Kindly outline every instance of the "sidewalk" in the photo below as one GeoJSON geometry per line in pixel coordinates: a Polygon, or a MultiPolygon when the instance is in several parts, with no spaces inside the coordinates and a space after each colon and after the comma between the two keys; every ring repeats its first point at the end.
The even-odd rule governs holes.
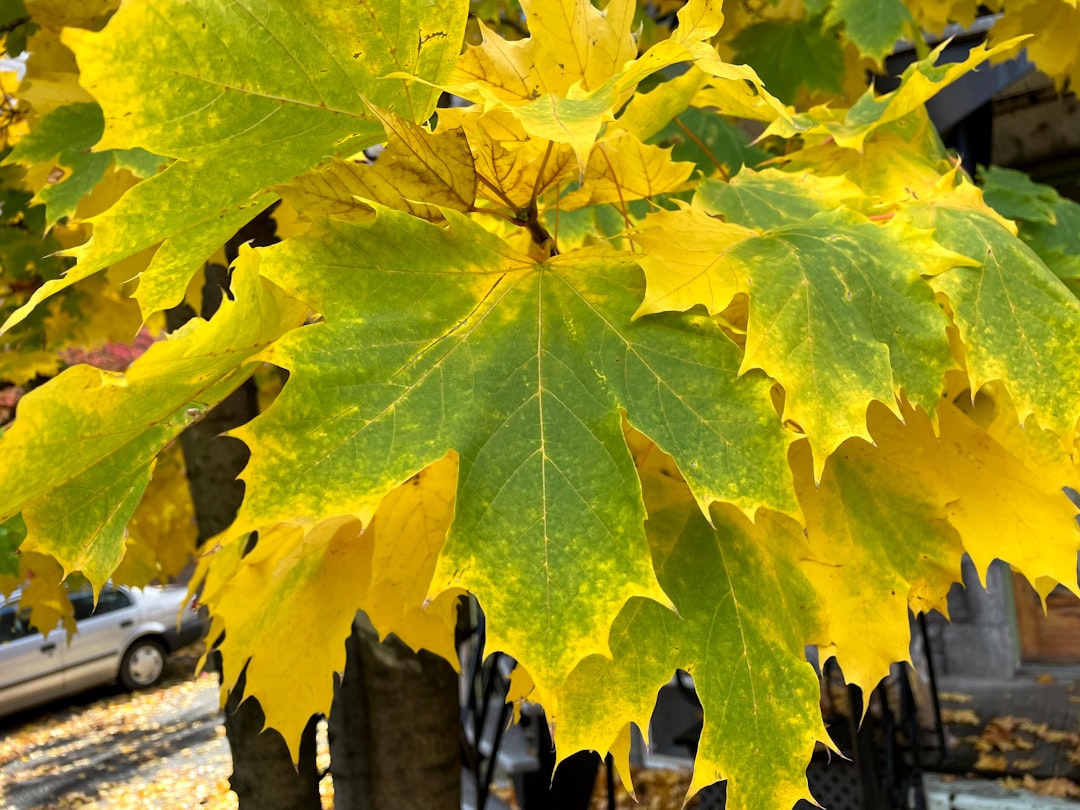
{"type": "Polygon", "coordinates": [[[927,759],[927,769],[943,776],[926,779],[928,800],[937,797],[938,803],[928,801],[929,810],[962,810],[966,808],[1030,808],[1080,806],[1080,671],[1057,668],[1044,672],[1031,668],[1006,681],[978,680],[949,676],[939,679],[939,690],[948,751],[942,760],[927,759]],[[940,803],[945,793],[952,795],[952,803],[940,803]]]}

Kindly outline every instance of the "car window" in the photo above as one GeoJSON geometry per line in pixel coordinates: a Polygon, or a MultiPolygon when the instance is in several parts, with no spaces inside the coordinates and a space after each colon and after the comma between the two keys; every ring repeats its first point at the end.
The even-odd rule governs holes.
{"type": "Polygon", "coordinates": [[[0,608],[0,643],[5,643],[22,638],[30,634],[31,630],[29,624],[27,611],[19,612],[17,603],[0,608]]]}
{"type": "Polygon", "coordinates": [[[107,587],[101,590],[96,609],[93,602],[92,594],[88,592],[78,592],[70,595],[76,621],[81,621],[92,616],[99,616],[128,607],[132,604],[131,598],[124,592],[115,588],[107,587]]]}

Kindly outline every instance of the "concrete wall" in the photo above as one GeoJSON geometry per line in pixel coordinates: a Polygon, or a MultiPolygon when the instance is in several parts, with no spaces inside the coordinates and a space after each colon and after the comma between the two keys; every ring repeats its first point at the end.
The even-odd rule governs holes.
{"type": "Polygon", "coordinates": [[[965,557],[963,565],[963,585],[955,585],[949,595],[950,623],[937,613],[927,617],[931,652],[938,675],[958,675],[982,678],[1011,678],[1020,664],[1009,566],[999,561],[992,564],[987,574],[985,588],[980,584],[973,564],[965,557]]]}

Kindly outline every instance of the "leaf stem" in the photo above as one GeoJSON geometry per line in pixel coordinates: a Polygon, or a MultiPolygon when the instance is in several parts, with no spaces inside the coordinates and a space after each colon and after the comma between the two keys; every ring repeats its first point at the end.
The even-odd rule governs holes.
{"type": "Polygon", "coordinates": [[[477,172],[477,179],[486,187],[514,213],[510,215],[492,210],[473,207],[469,210],[479,213],[487,213],[502,217],[513,223],[526,228],[534,242],[539,246],[550,245],[551,255],[557,255],[558,251],[554,240],[540,221],[536,200],[536,195],[539,189],[539,179],[542,174],[552,147],[549,141],[531,198],[525,209],[518,208],[495,183],[477,172]]]}
{"type": "Polygon", "coordinates": [[[730,177],[726,166],[716,157],[705,143],[683,122],[677,117],[673,120],[680,130],[698,146],[711,162],[715,165],[723,180],[728,181],[730,177]]]}
{"type": "Polygon", "coordinates": [[[598,145],[597,150],[603,157],[608,166],[610,172],[616,189],[619,196],[619,206],[620,212],[623,218],[627,234],[626,238],[632,246],[638,247],[630,234],[633,229],[633,225],[630,219],[628,211],[627,204],[623,195],[621,186],[617,181],[617,174],[606,150],[603,145],[598,145]]]}
{"type": "Polygon", "coordinates": [[[491,181],[477,171],[477,179],[490,190],[503,202],[511,209],[516,211],[516,207],[512,200],[509,199],[502,190],[491,181]]]}
{"type": "Polygon", "coordinates": [[[492,208],[486,208],[475,206],[470,206],[467,210],[469,213],[484,214],[498,217],[515,224],[521,224],[517,218],[500,210],[492,208]]]}
{"type": "Polygon", "coordinates": [[[530,197],[530,207],[534,207],[538,198],[544,172],[553,148],[553,143],[549,140],[539,168],[530,197]]]}

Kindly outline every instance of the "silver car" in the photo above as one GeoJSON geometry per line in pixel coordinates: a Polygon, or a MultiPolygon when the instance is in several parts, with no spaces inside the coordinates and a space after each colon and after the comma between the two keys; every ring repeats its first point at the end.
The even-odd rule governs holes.
{"type": "Polygon", "coordinates": [[[60,624],[46,635],[29,625],[29,610],[20,607],[18,591],[0,604],[0,716],[117,680],[128,689],[148,688],[161,678],[168,654],[201,638],[209,627],[205,610],[197,610],[182,586],[147,587],[142,589],[108,586],[103,588],[95,608],[90,591],[70,592],[78,632],[69,639],[60,624]]]}

